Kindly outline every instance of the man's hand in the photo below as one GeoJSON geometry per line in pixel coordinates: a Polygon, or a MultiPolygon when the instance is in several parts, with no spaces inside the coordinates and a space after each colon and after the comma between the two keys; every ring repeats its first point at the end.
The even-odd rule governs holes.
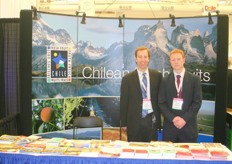
{"type": "Polygon", "coordinates": [[[173,124],[174,124],[176,128],[180,129],[184,127],[186,123],[186,121],[182,118],[178,116],[176,116],[173,120],[173,124]]]}

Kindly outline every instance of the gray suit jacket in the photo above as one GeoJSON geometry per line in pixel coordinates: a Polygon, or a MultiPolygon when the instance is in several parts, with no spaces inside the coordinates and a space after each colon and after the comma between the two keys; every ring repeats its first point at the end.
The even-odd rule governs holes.
{"type": "MultiPolygon", "coordinates": [[[[142,101],[143,101],[140,83],[138,74],[137,70],[134,71],[124,76],[122,80],[121,87],[120,105],[121,125],[123,127],[127,126],[127,131],[128,135],[137,133],[138,131],[139,126],[139,122],[141,118],[142,106],[142,101]]],[[[160,127],[160,122],[161,118],[160,113],[158,109],[158,97],[159,87],[162,79],[162,75],[160,72],[150,69],[149,68],[150,86],[151,101],[152,103],[153,111],[156,117],[156,122],[158,127],[160,127]]]]}
{"type": "Polygon", "coordinates": [[[164,117],[164,129],[167,133],[172,134],[176,128],[175,129],[172,120],[173,120],[175,116],[179,116],[183,118],[186,122],[185,128],[187,131],[188,135],[194,136],[195,137],[198,135],[196,117],[202,103],[202,91],[200,79],[199,77],[186,71],[185,72],[182,88],[182,97],[184,101],[182,106],[182,110],[172,110],[172,106],[173,98],[177,97],[177,91],[175,85],[175,81],[174,74],[172,71],[170,74],[163,78],[160,88],[159,95],[159,107],[164,117]]]}

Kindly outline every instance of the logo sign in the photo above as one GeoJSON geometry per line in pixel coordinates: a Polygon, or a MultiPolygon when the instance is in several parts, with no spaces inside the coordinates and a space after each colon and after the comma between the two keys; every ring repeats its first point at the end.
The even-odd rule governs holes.
{"type": "Polygon", "coordinates": [[[207,6],[207,5],[204,7],[205,11],[216,11],[217,8],[214,6],[207,6]]]}
{"type": "Polygon", "coordinates": [[[217,10],[218,2],[218,0],[204,0],[202,6],[203,10],[203,14],[206,15],[208,15],[208,12],[213,12],[217,10]]]}
{"type": "Polygon", "coordinates": [[[71,82],[72,73],[71,68],[72,68],[71,57],[71,48],[65,47],[47,47],[47,81],[48,83],[63,82],[71,82]]]}

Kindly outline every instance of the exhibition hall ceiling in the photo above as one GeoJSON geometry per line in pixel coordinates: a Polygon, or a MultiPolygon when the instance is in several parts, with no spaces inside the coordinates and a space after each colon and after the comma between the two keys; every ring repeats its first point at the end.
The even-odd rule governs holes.
{"type": "Polygon", "coordinates": [[[208,11],[215,15],[217,10],[222,14],[228,14],[228,15],[232,14],[232,0],[39,0],[36,7],[40,11],[66,14],[71,15],[75,15],[76,11],[81,12],[85,12],[87,16],[100,17],[117,17],[121,15],[125,15],[125,17],[130,18],[163,18],[168,17],[171,13],[177,17],[186,17],[207,15],[208,11]]]}

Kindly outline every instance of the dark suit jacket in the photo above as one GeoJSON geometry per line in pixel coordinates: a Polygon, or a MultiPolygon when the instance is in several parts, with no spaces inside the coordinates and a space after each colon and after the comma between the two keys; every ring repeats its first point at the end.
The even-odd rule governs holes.
{"type": "MultiPolygon", "coordinates": [[[[122,80],[121,87],[120,105],[121,125],[123,127],[127,126],[127,131],[128,135],[132,134],[136,134],[138,132],[139,124],[140,118],[141,120],[142,104],[143,100],[139,78],[137,70],[134,71],[124,76],[122,80]]],[[[160,126],[160,113],[158,109],[158,93],[160,84],[162,79],[162,75],[160,72],[153,70],[149,69],[150,85],[150,89],[151,99],[153,111],[156,117],[156,121],[160,126]]]]}
{"type": "Polygon", "coordinates": [[[164,131],[165,129],[168,134],[174,134],[176,129],[173,124],[172,121],[173,120],[175,116],[179,116],[183,118],[186,122],[185,128],[188,134],[186,134],[195,137],[197,137],[198,133],[197,128],[197,124],[196,117],[202,103],[202,91],[200,79],[199,77],[186,71],[185,72],[182,88],[182,97],[184,101],[182,106],[182,110],[172,110],[172,106],[173,98],[178,96],[177,95],[177,91],[176,91],[174,74],[172,71],[170,74],[163,78],[160,88],[159,95],[159,107],[164,117],[164,131]]]}

